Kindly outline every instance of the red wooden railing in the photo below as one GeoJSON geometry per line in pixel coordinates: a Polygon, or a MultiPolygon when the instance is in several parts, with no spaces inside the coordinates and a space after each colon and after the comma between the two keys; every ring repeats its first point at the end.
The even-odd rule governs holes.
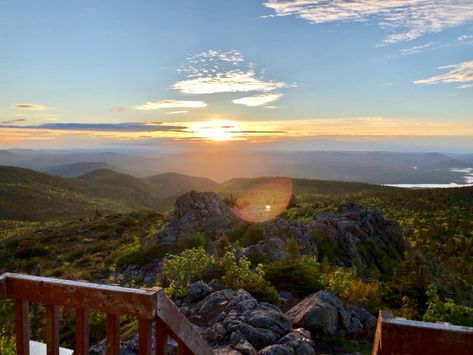
{"type": "Polygon", "coordinates": [[[400,318],[393,317],[392,313],[380,310],[378,318],[376,332],[371,355],[414,354],[445,355],[453,354],[458,355],[469,355],[473,354],[473,328],[452,325],[447,323],[432,323],[408,320],[400,318]]]}
{"type": "Polygon", "coordinates": [[[13,299],[15,303],[15,327],[17,355],[29,355],[29,328],[28,315],[30,302],[46,305],[46,342],[48,355],[59,355],[59,307],[69,307],[75,309],[75,323],[76,345],[75,354],[84,355],[89,354],[89,334],[88,311],[93,310],[106,313],[107,317],[106,326],[107,339],[106,344],[106,355],[118,355],[120,348],[120,315],[127,315],[138,319],[139,349],[139,355],[145,355],[154,354],[159,355],[164,354],[166,349],[168,336],[172,337],[178,344],[177,354],[182,355],[192,354],[201,355],[213,354],[213,352],[187,319],[166,296],[163,289],[142,290],[72,281],[8,273],[0,275],[0,299],[13,299]],[[155,340],[153,345],[153,324],[155,331],[155,340]]]}

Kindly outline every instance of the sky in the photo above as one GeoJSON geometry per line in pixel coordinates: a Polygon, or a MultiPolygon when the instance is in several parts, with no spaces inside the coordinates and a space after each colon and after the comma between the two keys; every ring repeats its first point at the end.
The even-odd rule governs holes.
{"type": "Polygon", "coordinates": [[[228,149],[344,149],[431,150],[473,151],[473,0],[224,0],[40,0],[0,0],[0,148],[42,148],[61,149],[76,148],[174,150],[228,149]]]}

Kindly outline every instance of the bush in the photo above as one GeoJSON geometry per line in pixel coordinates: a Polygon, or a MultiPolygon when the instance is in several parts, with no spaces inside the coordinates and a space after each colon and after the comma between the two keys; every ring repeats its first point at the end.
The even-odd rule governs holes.
{"type": "Polygon", "coordinates": [[[289,291],[299,297],[304,297],[322,288],[321,276],[320,271],[320,266],[316,258],[312,256],[305,255],[296,260],[290,261],[280,261],[269,264],[267,266],[265,278],[279,289],[283,289],[289,291]]]}
{"type": "Polygon", "coordinates": [[[346,269],[342,268],[336,268],[324,273],[322,278],[324,286],[327,290],[336,294],[343,301],[350,304],[354,303],[371,311],[374,312],[378,310],[381,303],[380,296],[380,285],[378,281],[365,281],[357,277],[355,268],[346,269]]]}
{"type": "Polygon", "coordinates": [[[473,308],[468,307],[456,304],[452,299],[447,299],[443,302],[441,301],[436,288],[431,284],[427,291],[428,300],[427,305],[427,309],[423,317],[423,321],[431,322],[442,321],[457,325],[473,327],[473,308]]]}
{"type": "Polygon", "coordinates": [[[139,266],[143,266],[157,259],[162,258],[165,254],[165,250],[160,246],[156,243],[149,245],[143,245],[138,237],[134,237],[132,243],[124,245],[115,252],[113,257],[115,266],[120,267],[129,264],[139,266]]]}
{"type": "Polygon", "coordinates": [[[234,249],[228,249],[220,261],[224,274],[222,277],[222,281],[225,286],[236,290],[242,288],[249,292],[259,301],[268,302],[278,304],[279,302],[279,297],[275,288],[264,278],[265,274],[262,264],[258,264],[255,270],[251,270],[251,263],[248,258],[244,256],[238,259],[237,259],[234,249]]]}
{"type": "Polygon", "coordinates": [[[167,284],[166,291],[169,297],[185,297],[191,287],[192,283],[202,279],[207,271],[214,263],[214,258],[208,255],[203,247],[201,247],[183,251],[180,255],[168,255],[164,261],[161,276],[162,281],[167,284]]]}
{"type": "Polygon", "coordinates": [[[255,223],[245,223],[230,234],[229,237],[230,241],[234,242],[238,242],[244,247],[255,244],[264,239],[263,230],[263,225],[255,223]]]}

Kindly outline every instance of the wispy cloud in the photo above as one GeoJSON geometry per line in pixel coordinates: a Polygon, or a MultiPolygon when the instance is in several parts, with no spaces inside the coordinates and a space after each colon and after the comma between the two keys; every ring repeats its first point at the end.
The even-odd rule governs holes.
{"type": "Polygon", "coordinates": [[[190,112],[185,110],[181,110],[179,111],[174,111],[168,112],[165,114],[169,115],[184,114],[190,112]]]}
{"type": "Polygon", "coordinates": [[[167,125],[160,122],[135,122],[131,123],[48,123],[36,125],[24,125],[20,126],[16,125],[0,125],[0,128],[21,129],[53,130],[64,131],[86,131],[109,132],[156,132],[161,131],[182,132],[188,127],[183,125],[167,125]]]}
{"type": "Polygon", "coordinates": [[[43,105],[34,104],[28,103],[17,103],[19,104],[14,104],[13,107],[17,109],[27,110],[38,111],[43,111],[48,109],[48,107],[43,105]]]}
{"type": "Polygon", "coordinates": [[[24,118],[19,118],[17,119],[9,120],[1,122],[0,123],[1,124],[14,124],[20,122],[24,122],[28,120],[24,118]]]}
{"type": "Polygon", "coordinates": [[[425,84],[429,85],[441,83],[464,83],[458,87],[462,89],[469,88],[470,82],[473,82],[473,61],[468,61],[461,63],[439,67],[440,70],[451,69],[447,72],[442,74],[435,75],[425,79],[419,80],[414,81],[415,84],[425,84]]]}
{"type": "Polygon", "coordinates": [[[280,99],[283,95],[284,94],[278,93],[271,93],[269,94],[263,94],[252,96],[244,97],[237,99],[232,100],[233,103],[247,106],[252,107],[263,106],[276,101],[280,99]]]}
{"type": "Polygon", "coordinates": [[[142,105],[136,106],[136,109],[148,111],[149,110],[167,109],[174,108],[202,108],[207,106],[207,103],[203,101],[194,101],[172,100],[158,100],[156,101],[149,101],[142,105]]]}
{"type": "Polygon", "coordinates": [[[121,113],[126,112],[127,110],[127,108],[122,106],[116,106],[111,109],[112,112],[121,113]]]}
{"type": "Polygon", "coordinates": [[[435,48],[433,47],[434,43],[432,42],[430,42],[425,44],[401,49],[401,54],[405,55],[409,55],[416,54],[435,48]]]}
{"type": "Polygon", "coordinates": [[[189,94],[194,95],[224,93],[253,92],[267,92],[294,86],[293,84],[289,84],[281,81],[265,80],[262,75],[256,72],[254,64],[250,63],[246,63],[243,56],[237,51],[225,52],[214,50],[210,50],[198,54],[188,59],[188,65],[184,67],[179,68],[179,72],[186,74],[186,78],[176,82],[170,87],[184,94],[189,94]]]}
{"type": "Polygon", "coordinates": [[[266,0],[263,5],[273,10],[276,16],[295,16],[306,20],[314,24],[343,21],[365,21],[371,19],[376,20],[380,27],[394,32],[386,37],[384,43],[392,43],[412,40],[428,33],[441,31],[446,28],[460,25],[473,20],[473,0],[467,0],[349,0],[266,0]]]}

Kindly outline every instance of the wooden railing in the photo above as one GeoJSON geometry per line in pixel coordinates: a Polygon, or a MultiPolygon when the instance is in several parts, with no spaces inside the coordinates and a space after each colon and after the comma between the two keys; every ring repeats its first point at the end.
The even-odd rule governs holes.
{"type": "Polygon", "coordinates": [[[200,355],[212,354],[213,352],[187,319],[167,297],[163,289],[142,290],[72,281],[16,274],[7,273],[0,276],[0,299],[12,299],[15,303],[15,321],[16,347],[18,355],[29,355],[29,328],[28,315],[30,302],[42,304],[46,306],[46,342],[48,355],[59,355],[59,307],[75,308],[75,325],[76,343],[75,354],[84,355],[89,354],[89,334],[88,311],[93,310],[106,313],[106,355],[118,355],[120,351],[120,315],[127,315],[138,319],[139,349],[139,355],[164,354],[167,344],[167,336],[171,337],[178,343],[177,354],[182,355],[193,354],[200,355]],[[153,328],[155,333],[153,338],[153,328]]]}
{"type": "Polygon", "coordinates": [[[393,317],[392,313],[380,310],[378,318],[374,342],[373,344],[372,355],[413,354],[446,355],[450,354],[461,355],[469,355],[473,354],[473,328],[452,325],[447,323],[432,323],[408,320],[401,318],[393,317]]]}

